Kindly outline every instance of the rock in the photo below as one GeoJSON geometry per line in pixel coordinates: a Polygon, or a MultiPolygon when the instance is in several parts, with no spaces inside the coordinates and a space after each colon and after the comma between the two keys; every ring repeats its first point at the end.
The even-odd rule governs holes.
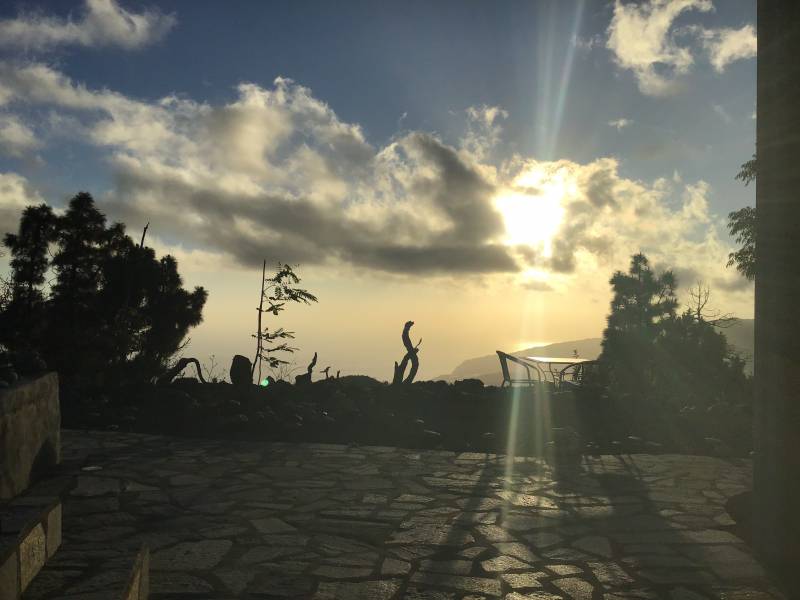
{"type": "Polygon", "coordinates": [[[251,373],[252,369],[252,365],[248,358],[241,355],[235,355],[232,360],[229,374],[231,382],[234,386],[242,387],[252,385],[252,377],[251,373]]]}

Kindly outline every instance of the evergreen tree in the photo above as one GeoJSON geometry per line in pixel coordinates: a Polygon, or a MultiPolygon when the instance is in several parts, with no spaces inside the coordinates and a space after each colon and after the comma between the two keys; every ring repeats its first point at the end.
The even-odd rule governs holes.
{"type": "Polygon", "coordinates": [[[744,361],[730,348],[724,334],[717,328],[731,321],[727,316],[716,318],[719,313],[706,308],[708,296],[699,285],[697,295],[699,304],[689,307],[678,316],[676,294],[677,282],[670,270],[658,275],[653,272],[645,256],[638,254],[632,258],[629,273],[616,272],[610,282],[614,292],[600,359],[608,392],[628,426],[673,429],[668,434],[679,437],[685,433],[675,429],[677,416],[685,409],[699,410],[704,414],[721,403],[749,408],[749,382],[744,373],[744,361]]]}
{"type": "Polygon", "coordinates": [[[625,396],[644,392],[652,385],[654,369],[654,347],[663,330],[663,322],[674,317],[678,303],[675,295],[676,279],[670,270],[657,276],[652,270],[646,257],[640,253],[633,256],[628,274],[616,271],[610,281],[614,294],[603,340],[601,357],[609,383],[618,394],[625,396]]]}
{"type": "Polygon", "coordinates": [[[201,286],[190,292],[184,289],[175,259],[169,255],[157,260],[152,249],[134,243],[120,222],[107,227],[105,217],[96,207],[90,194],[83,192],[73,197],[64,216],[54,217],[48,206],[30,207],[24,212],[18,234],[6,236],[5,244],[12,252],[12,298],[0,315],[0,341],[14,347],[26,340],[71,387],[95,387],[122,380],[145,380],[161,372],[169,359],[181,347],[190,328],[200,323],[207,293],[201,286]],[[47,268],[55,270],[55,282],[46,298],[41,289],[47,268]],[[32,317],[26,321],[18,317],[28,306],[33,308],[32,317]],[[51,262],[47,260],[50,242],[56,248],[51,262]]]}
{"type": "Polygon", "coordinates": [[[44,204],[37,206],[29,206],[23,211],[17,234],[6,234],[3,244],[10,250],[12,275],[8,283],[10,294],[0,319],[0,336],[2,343],[22,349],[35,345],[41,341],[43,321],[44,296],[42,290],[48,265],[48,246],[53,238],[55,219],[50,207],[44,204]]]}

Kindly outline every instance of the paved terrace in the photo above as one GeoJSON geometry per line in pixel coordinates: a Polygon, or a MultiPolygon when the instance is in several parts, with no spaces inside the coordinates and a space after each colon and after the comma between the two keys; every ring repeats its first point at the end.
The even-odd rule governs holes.
{"type": "Polygon", "coordinates": [[[64,544],[27,593],[26,598],[110,599],[123,585],[137,547],[146,542],[152,550],[151,592],[153,598],[201,598],[432,599],[583,599],[758,600],[778,597],[743,542],[723,528],[732,524],[724,510],[725,499],[749,487],[750,462],[691,456],[664,455],[603,456],[585,459],[582,472],[557,484],[543,463],[518,457],[507,475],[505,456],[369,447],[189,440],[155,436],[66,431],[63,437],[64,457],[81,460],[76,487],[64,504],[64,544]]]}

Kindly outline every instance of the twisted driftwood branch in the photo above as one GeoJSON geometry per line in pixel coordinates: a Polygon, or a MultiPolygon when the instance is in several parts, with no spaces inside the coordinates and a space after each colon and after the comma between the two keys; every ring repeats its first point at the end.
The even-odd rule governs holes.
{"type": "Polygon", "coordinates": [[[317,354],[315,351],[311,362],[307,368],[307,373],[296,376],[295,380],[295,384],[301,384],[310,383],[311,381],[313,367],[317,364],[317,354]]]}
{"type": "Polygon", "coordinates": [[[406,353],[400,363],[394,362],[394,375],[392,385],[398,385],[402,383],[412,383],[419,367],[418,353],[422,340],[421,338],[415,347],[413,346],[410,337],[410,328],[414,325],[414,321],[406,321],[401,338],[406,349],[406,353]],[[404,379],[403,377],[409,362],[411,363],[411,368],[408,375],[404,379]]]}
{"type": "Polygon", "coordinates": [[[163,374],[155,378],[154,384],[159,385],[167,385],[187,366],[190,364],[194,364],[196,368],[198,378],[203,383],[207,383],[203,377],[199,361],[195,358],[180,358],[175,365],[169,369],[163,374]]]}

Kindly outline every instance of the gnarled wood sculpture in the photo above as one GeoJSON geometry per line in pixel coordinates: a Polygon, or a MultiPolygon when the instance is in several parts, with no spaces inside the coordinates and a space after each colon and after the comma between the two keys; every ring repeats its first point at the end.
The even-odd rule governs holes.
{"type": "Polygon", "coordinates": [[[400,363],[394,362],[394,375],[392,385],[408,384],[412,383],[419,367],[419,363],[418,354],[422,339],[420,339],[416,346],[413,346],[410,339],[410,329],[414,324],[413,320],[405,323],[402,335],[402,340],[407,352],[400,363]],[[404,374],[409,362],[411,363],[411,367],[407,376],[403,378],[404,374]]]}
{"type": "Polygon", "coordinates": [[[299,385],[311,383],[312,372],[313,368],[316,364],[317,360],[317,353],[315,352],[312,360],[307,369],[307,373],[299,375],[295,377],[295,384],[299,385]]]}
{"type": "Polygon", "coordinates": [[[182,370],[190,364],[194,364],[196,368],[198,377],[201,383],[206,383],[201,371],[200,362],[195,358],[182,358],[177,361],[175,365],[169,369],[163,374],[155,378],[153,382],[157,385],[166,385],[173,381],[182,370]]]}

